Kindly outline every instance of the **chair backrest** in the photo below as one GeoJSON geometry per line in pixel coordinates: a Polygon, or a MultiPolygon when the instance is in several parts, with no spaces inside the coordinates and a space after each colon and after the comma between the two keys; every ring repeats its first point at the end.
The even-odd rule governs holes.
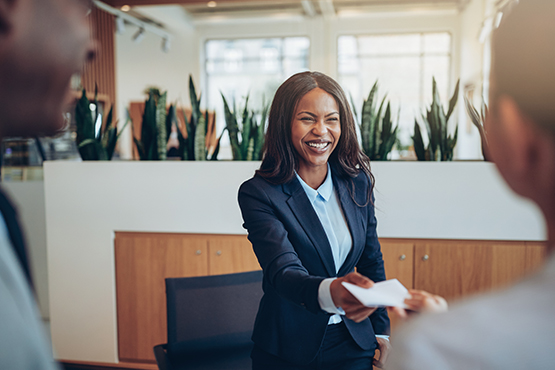
{"type": "Polygon", "coordinates": [[[253,327],[262,294],[262,270],[250,272],[210,276],[183,278],[166,278],[167,305],[168,353],[181,354],[190,353],[194,354],[205,350],[211,352],[215,350],[252,345],[251,336],[253,327]]]}

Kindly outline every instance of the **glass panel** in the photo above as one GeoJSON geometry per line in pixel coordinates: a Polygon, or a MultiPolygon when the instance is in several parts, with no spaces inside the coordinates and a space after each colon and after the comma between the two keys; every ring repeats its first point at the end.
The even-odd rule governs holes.
{"type": "Polygon", "coordinates": [[[424,34],[423,37],[424,53],[442,53],[449,54],[451,45],[451,35],[448,33],[430,33],[428,34],[424,34]]]}
{"type": "MultiPolygon", "coordinates": [[[[269,103],[280,84],[288,77],[297,72],[308,70],[310,40],[305,37],[283,38],[221,40],[210,40],[206,42],[205,48],[206,52],[205,69],[207,80],[207,87],[206,98],[203,103],[210,109],[216,111],[216,124],[218,135],[224,129],[225,123],[221,93],[225,96],[232,109],[242,110],[247,95],[249,95],[249,109],[261,110],[264,105],[269,103]]],[[[221,144],[220,159],[231,159],[228,136],[224,135],[221,144]]]]}
{"type": "Polygon", "coordinates": [[[423,91],[425,104],[430,104],[432,99],[432,78],[435,77],[437,84],[441,100],[446,105],[447,105],[453,91],[448,91],[449,83],[449,77],[450,57],[446,56],[432,56],[423,58],[423,91]]]}
{"type": "Polygon", "coordinates": [[[308,56],[309,52],[310,40],[305,37],[292,37],[283,39],[283,52],[286,57],[290,57],[305,58],[308,56]]]}
{"type": "Polygon", "coordinates": [[[421,38],[420,34],[404,34],[402,35],[391,35],[369,36],[362,36],[358,37],[358,46],[360,55],[370,55],[375,56],[380,55],[405,54],[419,54],[421,50],[421,38]]]}
{"type": "Polygon", "coordinates": [[[340,36],[338,39],[338,58],[349,57],[354,57],[358,54],[357,40],[355,36],[340,36]]]}
{"type": "Polygon", "coordinates": [[[338,79],[348,94],[352,95],[358,113],[375,80],[379,82],[379,99],[386,95],[390,102],[393,117],[399,120],[399,138],[402,144],[411,146],[415,119],[420,119],[426,105],[431,102],[432,75],[436,77],[440,94],[443,101],[447,102],[452,92],[447,90],[450,82],[450,49],[451,37],[449,33],[443,33],[387,35],[342,36],[338,38],[338,79]]]}

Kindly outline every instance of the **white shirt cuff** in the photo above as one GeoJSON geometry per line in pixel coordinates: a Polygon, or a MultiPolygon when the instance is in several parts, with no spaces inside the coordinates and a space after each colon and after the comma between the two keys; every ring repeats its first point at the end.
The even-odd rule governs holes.
{"type": "Polygon", "coordinates": [[[343,309],[339,307],[336,307],[331,296],[330,288],[331,284],[336,278],[326,278],[321,282],[319,286],[318,297],[318,301],[321,309],[329,313],[333,314],[346,315],[343,309]]]}
{"type": "Polygon", "coordinates": [[[387,335],[375,335],[376,338],[381,338],[385,339],[389,341],[389,337],[391,336],[387,335]]]}

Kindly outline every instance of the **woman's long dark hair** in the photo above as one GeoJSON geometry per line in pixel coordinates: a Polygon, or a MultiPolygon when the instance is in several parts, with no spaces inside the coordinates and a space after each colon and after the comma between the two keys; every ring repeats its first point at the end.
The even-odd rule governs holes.
{"type": "Polygon", "coordinates": [[[362,171],[367,175],[371,184],[370,193],[374,186],[374,178],[370,169],[370,160],[361,150],[357,137],[355,123],[351,109],[345,94],[339,84],[331,78],[319,72],[303,72],[293,75],[278,88],[271,106],[263,153],[263,160],[260,168],[256,173],[268,181],[275,184],[282,184],[291,180],[298,165],[298,156],[291,139],[291,125],[294,113],[298,103],[308,92],[316,88],[320,88],[333,96],[339,108],[341,131],[341,135],[337,146],[330,156],[328,161],[338,176],[354,178],[362,171]]]}

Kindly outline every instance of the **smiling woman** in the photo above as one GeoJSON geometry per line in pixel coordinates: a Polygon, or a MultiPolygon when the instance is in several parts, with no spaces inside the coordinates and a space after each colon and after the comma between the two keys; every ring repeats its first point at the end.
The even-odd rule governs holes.
{"type": "Polygon", "coordinates": [[[323,183],[327,173],[327,163],[329,157],[336,147],[341,135],[341,128],[338,105],[332,96],[320,88],[315,88],[302,97],[297,106],[291,125],[291,133],[293,145],[298,155],[298,164],[297,173],[312,187],[316,189],[323,183]]]}
{"type": "Polygon", "coordinates": [[[263,285],[264,291],[253,333],[255,346],[252,353],[253,369],[329,369],[333,368],[370,369],[373,362],[380,366],[387,357],[390,342],[382,336],[389,332],[389,321],[386,310],[365,307],[346,290],[341,283],[348,282],[368,288],[375,282],[385,280],[384,266],[376,231],[376,221],[372,199],[373,178],[370,172],[369,159],[363,154],[357,141],[354,119],[343,90],[334,80],[318,72],[304,72],[291,76],[277,91],[271,107],[262,164],[253,178],[243,183],[239,191],[239,200],[245,227],[264,274],[263,285]],[[373,360],[375,349],[380,350],[380,359],[373,360]]]}

